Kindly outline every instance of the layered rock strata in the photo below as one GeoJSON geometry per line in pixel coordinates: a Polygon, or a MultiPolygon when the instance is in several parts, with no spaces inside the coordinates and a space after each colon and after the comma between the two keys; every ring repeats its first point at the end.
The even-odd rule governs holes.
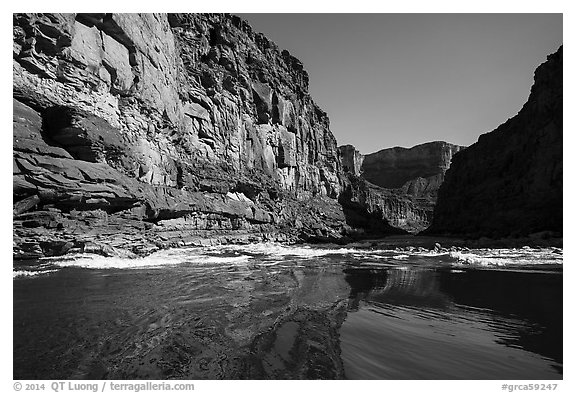
{"type": "Polygon", "coordinates": [[[365,157],[352,145],[342,145],[344,146],[339,146],[339,150],[341,158],[343,171],[350,173],[356,176],[360,175],[362,171],[362,164],[365,157]]]}
{"type": "Polygon", "coordinates": [[[408,195],[421,196],[434,196],[443,180],[444,173],[448,170],[453,156],[465,147],[439,141],[435,141],[408,148],[399,147],[389,148],[364,156],[361,168],[362,176],[371,183],[384,188],[393,189],[402,188],[408,195]]]}
{"type": "Polygon", "coordinates": [[[477,142],[454,157],[453,162],[440,189],[433,222],[428,233],[472,236],[503,237],[533,235],[552,236],[561,235],[563,220],[563,141],[563,70],[563,51],[561,46],[558,51],[548,57],[546,62],[537,68],[528,100],[518,114],[499,126],[496,130],[480,136],[477,142]]]}
{"type": "Polygon", "coordinates": [[[14,171],[13,180],[15,257],[22,258],[63,253],[72,248],[112,253],[104,244],[130,252],[227,236],[229,240],[247,241],[253,238],[306,238],[339,239],[346,230],[343,212],[336,199],[340,193],[340,163],[335,139],[329,129],[329,119],[308,94],[308,76],[301,62],[257,32],[237,16],[217,14],[14,14],[13,23],[14,171]]]}
{"type": "Polygon", "coordinates": [[[347,174],[339,200],[344,209],[347,224],[355,228],[362,228],[369,233],[378,234],[404,234],[408,232],[417,232],[423,229],[421,223],[427,220],[427,211],[416,204],[400,190],[389,190],[373,185],[361,177],[347,174]]]}
{"type": "Polygon", "coordinates": [[[407,149],[399,147],[384,149],[372,154],[363,156],[352,145],[339,146],[343,169],[348,174],[350,189],[345,190],[344,195],[352,194],[355,201],[377,219],[386,221],[393,227],[398,228],[411,232],[420,232],[430,225],[439,187],[443,180],[445,172],[449,168],[452,157],[464,147],[442,142],[431,142],[407,149]]]}

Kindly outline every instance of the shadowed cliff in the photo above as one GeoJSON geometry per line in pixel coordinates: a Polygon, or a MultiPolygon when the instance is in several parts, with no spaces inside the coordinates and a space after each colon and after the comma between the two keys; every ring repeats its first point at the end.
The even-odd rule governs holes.
{"type": "Polygon", "coordinates": [[[446,234],[497,237],[534,235],[543,236],[561,235],[563,220],[562,214],[563,168],[562,148],[563,128],[562,113],[563,97],[563,51],[561,46],[557,52],[549,56],[546,62],[536,69],[532,88],[528,100],[518,114],[491,132],[480,136],[477,142],[456,155],[440,189],[432,225],[427,232],[433,234],[446,234]]]}

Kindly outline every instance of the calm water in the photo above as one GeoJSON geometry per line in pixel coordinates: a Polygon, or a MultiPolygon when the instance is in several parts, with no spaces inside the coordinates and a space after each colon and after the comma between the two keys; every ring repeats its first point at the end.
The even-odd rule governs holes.
{"type": "Polygon", "coordinates": [[[48,259],[14,267],[14,379],[293,379],[325,378],[376,379],[562,379],[562,251],[557,249],[475,250],[464,253],[415,253],[347,248],[321,248],[260,244],[248,246],[226,246],[203,249],[166,250],[143,259],[128,260],[89,256],[48,259]]]}

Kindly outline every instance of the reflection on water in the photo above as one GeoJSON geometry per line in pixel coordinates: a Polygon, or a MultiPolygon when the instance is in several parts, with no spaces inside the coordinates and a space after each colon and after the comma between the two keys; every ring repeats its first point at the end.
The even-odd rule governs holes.
{"type": "Polygon", "coordinates": [[[562,379],[562,264],[487,268],[457,264],[445,255],[411,255],[399,257],[391,252],[342,249],[338,250],[256,245],[215,249],[175,251],[139,262],[128,261],[124,269],[111,269],[113,262],[81,259],[45,261],[14,279],[14,379],[268,379],[369,378],[392,379],[562,379]]]}
{"type": "Polygon", "coordinates": [[[358,379],[561,379],[562,366],[562,275],[502,271],[437,269],[403,268],[375,270],[348,269],[346,278],[351,286],[349,314],[341,330],[341,343],[347,378],[358,379]]]}
{"type": "Polygon", "coordinates": [[[436,272],[432,270],[416,268],[403,267],[397,268],[373,269],[349,268],[344,270],[346,280],[351,287],[349,310],[358,310],[361,301],[369,301],[373,303],[407,305],[424,308],[447,308],[450,304],[450,298],[440,291],[439,282],[436,278],[436,272]]]}

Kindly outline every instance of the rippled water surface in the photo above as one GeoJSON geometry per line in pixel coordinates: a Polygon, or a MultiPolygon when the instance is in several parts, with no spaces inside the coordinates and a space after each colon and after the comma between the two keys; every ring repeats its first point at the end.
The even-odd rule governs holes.
{"type": "Polygon", "coordinates": [[[14,379],[168,379],[292,379],[327,378],[376,379],[562,379],[562,249],[475,250],[449,253],[387,251],[366,249],[258,244],[197,249],[165,250],[142,259],[121,259],[82,255],[46,259],[14,266],[14,379]]]}

